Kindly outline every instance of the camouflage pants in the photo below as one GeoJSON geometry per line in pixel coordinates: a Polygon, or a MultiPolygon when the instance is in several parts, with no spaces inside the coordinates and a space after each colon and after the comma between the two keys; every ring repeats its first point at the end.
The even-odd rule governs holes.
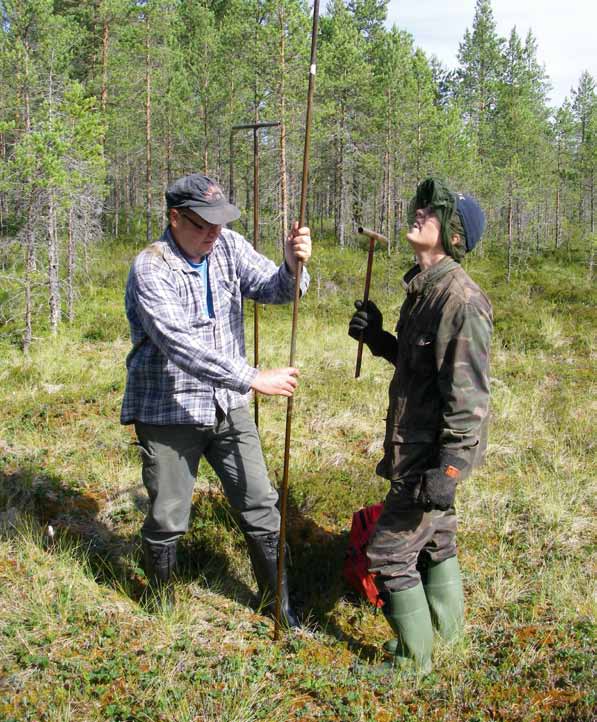
{"type": "Polygon", "coordinates": [[[427,512],[414,502],[418,491],[418,485],[393,483],[384,503],[384,509],[377,523],[375,532],[368,546],[367,553],[370,571],[377,573],[376,582],[379,589],[394,592],[404,590],[416,586],[421,580],[420,569],[426,557],[436,562],[443,561],[456,555],[456,536],[457,520],[454,508],[444,511],[434,510],[427,512]]]}

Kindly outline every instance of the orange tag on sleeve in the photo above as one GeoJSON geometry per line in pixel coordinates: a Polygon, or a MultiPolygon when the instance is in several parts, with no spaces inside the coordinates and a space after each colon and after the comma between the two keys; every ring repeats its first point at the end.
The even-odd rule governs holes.
{"type": "Polygon", "coordinates": [[[451,478],[458,478],[460,474],[460,470],[455,467],[451,465],[448,465],[444,471],[445,475],[451,478]]]}

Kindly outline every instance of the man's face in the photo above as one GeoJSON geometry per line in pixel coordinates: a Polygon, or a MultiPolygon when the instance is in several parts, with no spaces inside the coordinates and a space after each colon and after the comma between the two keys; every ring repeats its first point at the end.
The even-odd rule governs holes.
{"type": "Polygon", "coordinates": [[[418,209],[415,214],[415,219],[408,231],[406,235],[407,239],[415,251],[434,250],[441,250],[442,248],[440,220],[430,207],[427,207],[422,209],[418,209]]]}
{"type": "Polygon", "coordinates": [[[193,260],[197,260],[211,252],[223,226],[209,223],[188,208],[176,208],[171,210],[170,223],[173,234],[176,241],[188,257],[193,260]]]}

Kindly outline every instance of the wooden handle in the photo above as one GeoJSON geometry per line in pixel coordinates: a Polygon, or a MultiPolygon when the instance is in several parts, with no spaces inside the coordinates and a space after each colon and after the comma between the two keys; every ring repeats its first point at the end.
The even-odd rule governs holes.
{"type": "Polygon", "coordinates": [[[358,227],[358,232],[361,234],[366,236],[370,238],[387,244],[388,242],[386,237],[379,233],[370,229],[362,227],[358,227]]]}

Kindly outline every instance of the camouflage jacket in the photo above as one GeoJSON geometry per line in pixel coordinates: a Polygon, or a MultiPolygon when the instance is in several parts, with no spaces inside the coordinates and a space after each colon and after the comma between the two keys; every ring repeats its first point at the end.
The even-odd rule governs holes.
{"type": "Polygon", "coordinates": [[[391,355],[383,353],[396,367],[389,389],[389,400],[383,458],[377,468],[377,474],[392,480],[416,480],[424,470],[440,465],[443,451],[459,457],[466,463],[464,477],[475,464],[480,462],[485,451],[489,400],[489,377],[488,356],[492,325],[492,311],[490,301],[456,261],[448,257],[422,272],[417,265],[404,276],[406,295],[396,328],[397,342],[392,336],[391,355]]]}

